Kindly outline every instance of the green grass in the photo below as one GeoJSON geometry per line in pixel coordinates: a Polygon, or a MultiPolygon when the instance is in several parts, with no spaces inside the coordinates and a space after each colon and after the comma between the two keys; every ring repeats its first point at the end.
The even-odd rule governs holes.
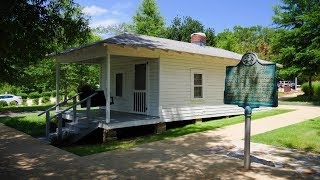
{"type": "Polygon", "coordinates": [[[281,147],[292,148],[320,153],[320,117],[319,117],[304,122],[288,126],[264,133],[256,135],[251,138],[252,142],[267,144],[281,147]]]}
{"type": "Polygon", "coordinates": [[[278,92],[278,97],[282,97],[284,94],[284,92],[278,92]]]}
{"type": "Polygon", "coordinates": [[[45,136],[45,120],[44,116],[36,116],[39,114],[35,113],[31,113],[33,114],[27,114],[22,116],[14,117],[6,117],[0,118],[0,123],[2,123],[10,127],[12,127],[16,129],[32,136],[35,137],[45,136]]]}
{"type": "Polygon", "coordinates": [[[45,105],[33,106],[25,106],[9,107],[11,106],[7,107],[1,107],[0,110],[1,113],[18,112],[28,112],[39,111],[43,111],[55,105],[50,104],[49,105],[45,105]]]}
{"type": "Polygon", "coordinates": [[[312,96],[312,97],[311,101],[308,101],[308,96],[306,95],[299,95],[296,97],[290,98],[283,101],[279,101],[279,104],[289,104],[306,105],[313,105],[320,106],[320,98],[315,96],[312,96]]]}
{"type": "MultiPolygon", "coordinates": [[[[62,148],[75,154],[82,156],[118,149],[124,148],[128,148],[142,144],[162,140],[169,139],[181,136],[188,134],[206,131],[215,129],[234,124],[240,123],[244,121],[244,116],[236,116],[234,117],[221,119],[217,120],[209,121],[201,123],[188,125],[180,128],[170,129],[161,134],[153,134],[135,138],[118,140],[109,142],[105,144],[87,145],[78,145],[62,148]]],[[[254,112],[252,116],[252,120],[255,120],[270,116],[276,115],[292,111],[294,110],[282,109],[273,109],[266,111],[258,112],[254,112]]]]}

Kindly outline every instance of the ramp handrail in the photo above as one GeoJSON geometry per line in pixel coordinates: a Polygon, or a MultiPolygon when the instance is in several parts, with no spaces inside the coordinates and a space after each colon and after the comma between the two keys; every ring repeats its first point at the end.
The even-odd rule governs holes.
{"type": "Polygon", "coordinates": [[[90,116],[91,98],[94,96],[98,94],[99,93],[94,93],[89,96],[78,102],[77,101],[77,96],[78,96],[83,93],[81,92],[74,96],[65,100],[66,101],[61,102],[54,106],[39,114],[38,116],[40,116],[44,114],[46,114],[46,137],[49,141],[50,127],[50,122],[53,118],[58,117],[58,138],[61,139],[62,137],[62,114],[71,109],[72,107],[73,109],[73,122],[77,121],[76,114],[76,109],[77,105],[82,104],[80,103],[86,102],[87,114],[87,118],[88,120],[90,116]],[[73,105],[67,108],[62,111],[58,112],[50,118],[50,111],[56,107],[61,105],[61,104],[65,103],[73,98],[73,105]]]}
{"type": "Polygon", "coordinates": [[[53,110],[54,109],[58,106],[60,107],[61,104],[65,104],[66,103],[70,100],[73,99],[78,96],[82,94],[84,92],[80,92],[75,95],[69,98],[68,98],[62,102],[59,103],[47,109],[39,114],[37,115],[40,116],[44,114],[49,111],[53,110]]]}
{"type": "Polygon", "coordinates": [[[60,112],[55,114],[55,115],[50,118],[50,120],[58,116],[60,115],[58,114],[63,114],[65,112],[78,105],[86,101],[89,102],[87,101],[88,99],[92,100],[90,99],[98,93],[93,93],[93,94],[78,102],[67,108],[60,112]]]}

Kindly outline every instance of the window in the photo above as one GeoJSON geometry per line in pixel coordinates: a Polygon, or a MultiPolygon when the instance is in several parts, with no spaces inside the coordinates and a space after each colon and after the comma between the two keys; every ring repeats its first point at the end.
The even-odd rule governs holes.
{"type": "Polygon", "coordinates": [[[194,73],[193,76],[193,97],[196,98],[203,98],[203,78],[202,74],[196,73],[194,73]]]}
{"type": "Polygon", "coordinates": [[[121,97],[123,96],[123,73],[117,73],[116,76],[116,96],[121,97]]]}

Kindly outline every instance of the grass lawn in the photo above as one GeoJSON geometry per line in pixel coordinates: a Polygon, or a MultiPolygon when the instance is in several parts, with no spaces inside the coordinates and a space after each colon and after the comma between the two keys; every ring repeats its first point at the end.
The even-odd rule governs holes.
{"type": "Polygon", "coordinates": [[[281,101],[279,101],[279,104],[295,104],[300,105],[298,104],[303,105],[313,105],[320,106],[320,98],[318,97],[313,96],[311,100],[312,101],[308,101],[308,96],[306,95],[299,95],[296,97],[291,98],[281,101]]]}
{"type": "MultiPolygon", "coordinates": [[[[240,123],[244,121],[244,116],[234,116],[236,117],[226,118],[194,124],[187,125],[183,127],[172,129],[170,129],[161,134],[154,134],[138,137],[127,139],[123,139],[109,142],[104,144],[88,145],[77,145],[63,148],[63,149],[78,155],[82,156],[118,149],[124,148],[128,148],[142,144],[166,139],[170,139],[176,137],[182,136],[188,134],[206,131],[215,129],[234,124],[240,123]]],[[[266,111],[258,112],[254,112],[252,116],[252,120],[260,119],[268,116],[272,116],[292,111],[294,110],[282,109],[273,109],[266,111]]]]}
{"type": "Polygon", "coordinates": [[[17,106],[15,107],[11,106],[5,107],[1,107],[0,110],[1,113],[18,112],[28,112],[39,111],[43,111],[55,105],[50,104],[49,105],[45,105],[29,106],[17,106]]]}
{"type": "Polygon", "coordinates": [[[0,123],[2,123],[10,127],[12,127],[16,129],[32,136],[35,137],[45,136],[45,116],[38,116],[37,117],[38,113],[31,113],[33,114],[22,115],[24,116],[10,117],[6,117],[0,118],[0,123]]]}
{"type": "Polygon", "coordinates": [[[302,150],[315,152],[320,154],[320,117],[312,119],[307,121],[292,125],[264,133],[256,135],[251,138],[252,142],[260,143],[289,148],[294,148],[302,150]]]}
{"type": "Polygon", "coordinates": [[[284,96],[284,92],[278,92],[278,97],[280,97],[284,96]]]}

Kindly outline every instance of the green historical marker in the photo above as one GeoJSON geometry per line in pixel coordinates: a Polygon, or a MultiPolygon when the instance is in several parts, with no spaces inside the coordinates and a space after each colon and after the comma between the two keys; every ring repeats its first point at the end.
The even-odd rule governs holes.
{"type": "Polygon", "coordinates": [[[260,61],[254,53],[245,53],[240,62],[237,66],[227,66],[226,71],[224,99],[224,104],[232,104],[237,105],[245,109],[245,137],[244,160],[244,166],[246,170],[250,169],[250,137],[251,119],[252,109],[257,108],[261,106],[274,107],[278,107],[278,98],[276,76],[276,63],[265,63],[260,61]]]}

